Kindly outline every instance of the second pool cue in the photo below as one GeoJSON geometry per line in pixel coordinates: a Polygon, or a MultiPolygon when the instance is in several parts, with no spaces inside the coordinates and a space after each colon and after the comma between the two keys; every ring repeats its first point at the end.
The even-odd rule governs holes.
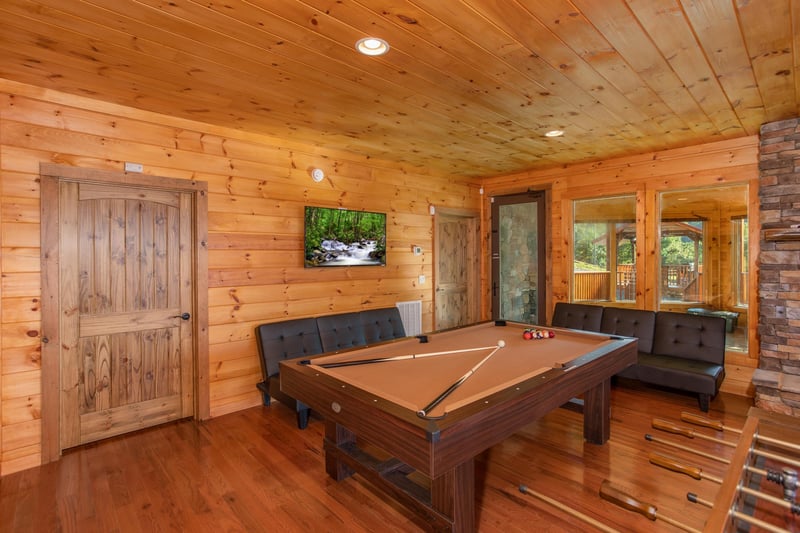
{"type": "Polygon", "coordinates": [[[628,510],[641,514],[652,521],[659,519],[679,529],[692,533],[699,533],[701,531],[671,518],[658,514],[657,508],[654,505],[640,501],[611,484],[609,480],[605,479],[601,484],[600,493],[601,498],[606,500],[628,510]]]}
{"type": "MultiPolygon", "coordinates": [[[[729,431],[737,434],[741,434],[743,430],[723,425],[720,421],[686,412],[681,412],[681,420],[697,425],[721,431],[729,431]]],[[[794,443],[779,439],[768,437],[757,433],[756,438],[759,442],[773,445],[795,451],[800,452],[800,444],[794,443]]]]}
{"type": "MultiPolygon", "coordinates": [[[[774,533],[790,533],[789,531],[778,527],[756,518],[736,510],[730,510],[729,514],[733,517],[740,520],[759,527],[767,531],[774,533]]],[[[710,509],[713,509],[713,503],[709,501],[699,498],[696,494],[689,492],[691,493],[687,493],[687,500],[691,502],[700,504],[710,509]]]]}
{"type": "Polygon", "coordinates": [[[554,499],[535,491],[524,485],[520,485],[519,488],[520,492],[535,497],[556,508],[593,526],[598,529],[607,533],[618,533],[618,530],[612,528],[554,499]]]}

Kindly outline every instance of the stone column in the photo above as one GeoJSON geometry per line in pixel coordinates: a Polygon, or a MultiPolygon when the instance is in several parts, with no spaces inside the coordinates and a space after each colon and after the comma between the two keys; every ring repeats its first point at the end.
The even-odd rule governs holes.
{"type": "Polygon", "coordinates": [[[760,349],[759,368],[754,374],[753,381],[756,388],[755,402],[758,407],[771,411],[800,416],[800,118],[764,124],[761,129],[759,157],[759,194],[761,227],[758,289],[760,309],[759,318],[760,349]]]}

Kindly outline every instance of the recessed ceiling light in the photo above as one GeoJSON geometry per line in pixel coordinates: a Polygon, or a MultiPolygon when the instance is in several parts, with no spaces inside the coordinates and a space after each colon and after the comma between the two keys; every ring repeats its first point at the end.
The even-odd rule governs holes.
{"type": "Polygon", "coordinates": [[[356,48],[361,54],[372,56],[378,56],[387,53],[389,49],[389,45],[385,40],[374,37],[365,37],[356,42],[356,48]]]}
{"type": "Polygon", "coordinates": [[[313,181],[318,182],[320,182],[324,179],[325,175],[323,170],[319,168],[311,168],[309,171],[311,177],[313,181]]]}
{"type": "Polygon", "coordinates": [[[563,130],[559,130],[555,129],[557,130],[551,130],[545,133],[545,136],[550,138],[563,136],[565,132],[563,130]]]}

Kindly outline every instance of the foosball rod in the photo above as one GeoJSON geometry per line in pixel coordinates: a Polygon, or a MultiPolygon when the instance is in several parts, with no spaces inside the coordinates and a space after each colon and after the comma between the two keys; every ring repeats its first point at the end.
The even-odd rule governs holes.
{"type": "MultiPolygon", "coordinates": [[[[735,518],[773,533],[790,533],[789,530],[781,528],[736,510],[730,509],[729,514],[735,518]]],[[[700,498],[695,494],[690,492],[686,494],[689,502],[700,504],[710,509],[713,509],[713,503],[709,501],[700,498]]]]}
{"type": "MultiPolygon", "coordinates": [[[[770,469],[763,469],[749,465],[744,465],[748,472],[764,476],[771,482],[781,485],[784,491],[786,500],[793,500],[795,496],[798,485],[798,476],[796,471],[785,468],[781,471],[770,469]]],[[[696,455],[725,464],[730,464],[730,460],[723,457],[717,456],[686,446],[671,441],[665,440],[646,434],[645,437],[646,440],[670,446],[680,450],[689,452],[696,455]]]]}
{"type": "MultiPolygon", "coordinates": [[[[743,430],[723,425],[720,421],[685,412],[681,412],[681,420],[686,422],[720,431],[728,431],[741,434],[743,430]]],[[[795,451],[800,452],[800,444],[794,443],[787,441],[764,436],[757,433],[756,438],[759,442],[773,445],[795,451]]]]}
{"type": "MultiPolygon", "coordinates": [[[[689,466],[682,464],[675,459],[657,454],[650,454],[650,462],[655,465],[662,467],[675,472],[685,474],[697,480],[705,479],[713,482],[717,484],[722,484],[723,479],[704,473],[701,468],[694,466],[689,466]]],[[[787,501],[748,487],[741,485],[738,488],[740,492],[759,498],[788,510],[793,514],[797,515],[800,514],[800,505],[787,501]]]]}
{"type": "Polygon", "coordinates": [[[712,454],[693,448],[685,446],[675,442],[661,439],[650,434],[645,434],[644,438],[649,441],[666,445],[680,450],[687,451],[696,455],[712,460],[726,464],[730,464],[730,460],[721,456],[712,454]]]}
{"type": "Polygon", "coordinates": [[[733,448],[735,448],[738,444],[713,437],[711,437],[695,431],[690,428],[679,426],[669,421],[661,419],[653,419],[652,424],[653,428],[675,434],[681,435],[688,438],[698,438],[733,448]]]}
{"type": "MultiPolygon", "coordinates": [[[[652,427],[663,431],[684,436],[688,438],[692,438],[697,437],[712,442],[734,448],[737,444],[698,433],[688,428],[682,427],[661,419],[654,419],[652,423],[652,427]]],[[[756,448],[752,448],[750,453],[800,468],[800,461],[764,450],[756,448]]]]}
{"type": "Polygon", "coordinates": [[[642,502],[618,488],[612,485],[610,481],[606,479],[601,483],[600,492],[601,498],[630,511],[637,512],[652,521],[659,519],[679,529],[692,533],[699,533],[701,531],[671,518],[658,514],[657,508],[653,505],[648,503],[642,502]]]}
{"type": "Polygon", "coordinates": [[[673,458],[654,453],[649,454],[649,463],[675,472],[684,474],[697,480],[705,479],[721,485],[723,481],[721,478],[704,473],[701,468],[694,466],[689,466],[684,464],[673,458]]]}
{"type": "Polygon", "coordinates": [[[618,530],[612,528],[566,505],[543,494],[533,490],[524,485],[520,485],[519,489],[523,494],[527,494],[536,498],[568,514],[585,522],[606,533],[619,533],[618,530]]]}

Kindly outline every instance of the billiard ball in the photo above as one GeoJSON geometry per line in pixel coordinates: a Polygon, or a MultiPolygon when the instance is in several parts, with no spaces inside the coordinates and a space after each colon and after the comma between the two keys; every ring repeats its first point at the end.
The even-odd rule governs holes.
{"type": "Polygon", "coordinates": [[[523,333],[522,335],[525,340],[528,340],[532,339],[533,335],[531,331],[526,329],[523,333]]]}

